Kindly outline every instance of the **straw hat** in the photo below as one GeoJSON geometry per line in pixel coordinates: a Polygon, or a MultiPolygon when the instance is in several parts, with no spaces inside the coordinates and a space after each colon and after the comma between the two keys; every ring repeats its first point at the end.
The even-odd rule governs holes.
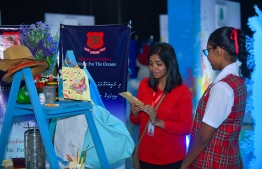
{"type": "Polygon", "coordinates": [[[3,51],[3,53],[4,59],[0,59],[0,70],[4,71],[8,71],[7,72],[2,78],[3,81],[8,82],[12,82],[14,73],[24,68],[29,67],[31,68],[32,75],[35,76],[41,73],[48,67],[48,63],[45,61],[43,61],[35,59],[30,51],[26,46],[20,45],[14,45],[16,46],[12,46],[3,51]]]}

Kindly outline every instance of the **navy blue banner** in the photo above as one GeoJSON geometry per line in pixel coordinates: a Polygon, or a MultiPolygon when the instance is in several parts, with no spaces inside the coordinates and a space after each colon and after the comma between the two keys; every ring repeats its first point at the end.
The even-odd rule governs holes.
{"type": "Polygon", "coordinates": [[[127,90],[128,64],[128,58],[130,50],[130,29],[127,24],[123,24],[119,25],[111,25],[89,26],[78,26],[60,25],[60,32],[59,59],[59,70],[63,64],[67,51],[73,50],[77,62],[80,67],[83,68],[83,62],[86,62],[87,68],[98,88],[102,100],[106,108],[110,113],[118,118],[125,123],[126,118],[125,111],[126,113],[125,99],[118,95],[118,93],[123,92],[127,90]]]}

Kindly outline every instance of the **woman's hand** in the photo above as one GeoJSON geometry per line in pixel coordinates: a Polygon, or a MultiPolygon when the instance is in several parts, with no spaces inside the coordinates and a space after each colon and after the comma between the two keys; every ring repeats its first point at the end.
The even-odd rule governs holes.
{"type": "Polygon", "coordinates": [[[150,105],[146,105],[145,107],[144,105],[143,111],[147,113],[150,119],[152,125],[156,126],[160,128],[165,129],[165,125],[164,121],[158,118],[156,112],[155,108],[154,107],[150,105]]]}
{"type": "Polygon", "coordinates": [[[142,109],[143,108],[137,105],[139,104],[133,103],[130,102],[130,106],[131,112],[133,116],[137,116],[138,114],[142,109]]]}
{"type": "Polygon", "coordinates": [[[154,107],[149,105],[146,105],[143,110],[147,113],[149,117],[151,122],[154,126],[158,126],[159,120],[157,117],[156,112],[154,107]]]}

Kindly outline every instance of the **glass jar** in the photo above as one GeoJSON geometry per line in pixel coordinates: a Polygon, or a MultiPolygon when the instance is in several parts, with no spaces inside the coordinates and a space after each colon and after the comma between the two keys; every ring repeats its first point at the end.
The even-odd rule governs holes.
{"type": "Polygon", "coordinates": [[[53,81],[51,82],[47,82],[46,86],[54,86],[56,89],[56,101],[60,100],[59,99],[58,94],[58,82],[57,81],[53,81]]]}

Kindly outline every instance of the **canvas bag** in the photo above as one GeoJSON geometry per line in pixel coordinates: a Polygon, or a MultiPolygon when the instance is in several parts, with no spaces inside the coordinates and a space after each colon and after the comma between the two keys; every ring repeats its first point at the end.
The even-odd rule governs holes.
{"type": "MultiPolygon", "coordinates": [[[[148,127],[150,120],[149,120],[144,130],[143,131],[143,132],[139,140],[137,145],[136,145],[132,154],[133,164],[134,169],[140,169],[140,165],[138,155],[138,150],[140,142],[141,142],[144,135],[148,127]]],[[[163,95],[155,108],[155,112],[156,111],[161,103],[165,96],[165,94],[163,94],[163,95]]]]}

